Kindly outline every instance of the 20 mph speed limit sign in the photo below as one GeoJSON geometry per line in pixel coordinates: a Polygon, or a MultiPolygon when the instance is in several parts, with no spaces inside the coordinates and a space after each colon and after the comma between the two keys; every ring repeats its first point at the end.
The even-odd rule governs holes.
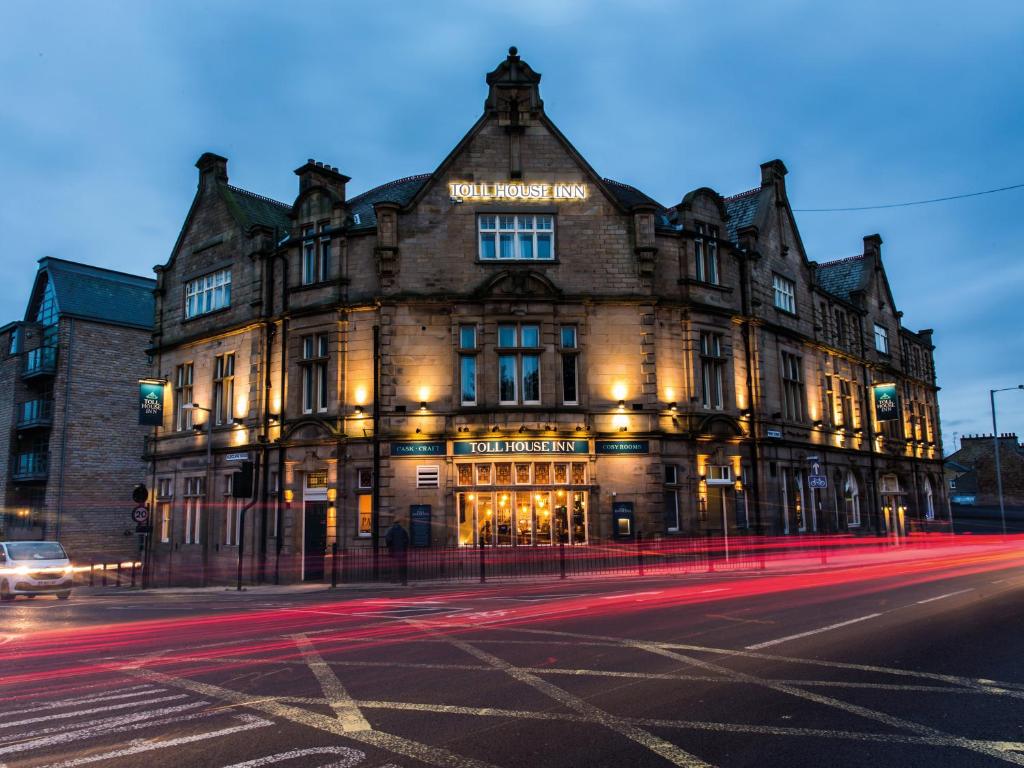
{"type": "Polygon", "coordinates": [[[140,524],[144,523],[148,520],[149,514],[147,507],[143,506],[138,506],[132,510],[131,514],[133,521],[140,524]]]}

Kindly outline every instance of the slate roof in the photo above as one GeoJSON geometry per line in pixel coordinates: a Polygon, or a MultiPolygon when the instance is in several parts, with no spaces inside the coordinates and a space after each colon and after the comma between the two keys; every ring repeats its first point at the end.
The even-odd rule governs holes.
{"type": "Polygon", "coordinates": [[[644,204],[656,206],[659,211],[664,211],[664,207],[652,198],[633,186],[604,177],[603,181],[609,190],[620,204],[627,209],[639,204],[644,204]]]}
{"type": "Polygon", "coordinates": [[[376,214],[374,210],[374,204],[381,202],[390,202],[403,206],[409,203],[431,176],[431,174],[420,174],[399,179],[389,182],[367,191],[348,200],[347,205],[353,221],[352,229],[376,227],[376,214]]]}
{"type": "Polygon", "coordinates": [[[737,242],[737,230],[752,224],[757,212],[760,187],[726,198],[724,202],[729,218],[726,224],[727,236],[730,241],[737,242]]]}
{"type": "Polygon", "coordinates": [[[154,322],[154,296],[156,280],[45,256],[40,262],[40,273],[45,271],[53,286],[59,314],[151,330],[154,322]]]}
{"type": "Polygon", "coordinates": [[[292,224],[289,215],[291,211],[291,206],[237,187],[225,184],[222,188],[225,194],[225,199],[229,207],[241,226],[247,229],[252,226],[259,225],[290,231],[292,224]]]}
{"type": "Polygon", "coordinates": [[[819,264],[816,270],[816,280],[819,287],[828,292],[845,300],[849,300],[852,292],[861,288],[863,282],[865,262],[863,254],[834,261],[819,264]]]}

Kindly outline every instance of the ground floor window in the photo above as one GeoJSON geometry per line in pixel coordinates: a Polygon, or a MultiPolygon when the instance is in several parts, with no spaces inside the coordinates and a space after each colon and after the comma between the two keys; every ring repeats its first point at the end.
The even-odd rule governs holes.
{"type": "Polygon", "coordinates": [[[205,491],[205,478],[200,476],[185,478],[183,497],[184,497],[184,512],[185,532],[184,543],[189,544],[201,543],[202,531],[203,506],[205,491]]]}
{"type": "Polygon", "coordinates": [[[357,499],[357,537],[372,537],[372,494],[358,494],[357,499]]]}
{"type": "Polygon", "coordinates": [[[157,504],[157,511],[160,522],[160,529],[159,533],[161,543],[170,543],[171,527],[171,503],[162,501],[157,504]]]}
{"type": "Polygon", "coordinates": [[[587,540],[587,520],[588,492],[565,489],[549,490],[515,488],[511,489],[477,492],[459,492],[457,497],[460,544],[464,546],[522,546],[564,544],[585,544],[587,540]]]}
{"type": "Polygon", "coordinates": [[[931,483],[929,479],[925,477],[924,484],[925,508],[925,518],[929,520],[934,520],[935,516],[934,497],[931,483]]]}
{"type": "Polygon", "coordinates": [[[848,527],[859,527],[861,523],[861,519],[859,489],[856,479],[851,472],[847,472],[843,492],[844,508],[848,527]]]}

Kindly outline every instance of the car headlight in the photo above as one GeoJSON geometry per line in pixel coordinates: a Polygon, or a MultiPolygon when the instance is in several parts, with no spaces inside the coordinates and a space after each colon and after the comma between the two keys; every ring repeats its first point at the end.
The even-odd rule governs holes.
{"type": "Polygon", "coordinates": [[[69,566],[64,567],[63,572],[65,574],[70,574],[74,571],[74,567],[71,565],[67,565],[69,566]]]}
{"type": "Polygon", "coordinates": [[[29,568],[25,566],[20,566],[13,571],[18,575],[27,575],[29,572],[29,568]]]}

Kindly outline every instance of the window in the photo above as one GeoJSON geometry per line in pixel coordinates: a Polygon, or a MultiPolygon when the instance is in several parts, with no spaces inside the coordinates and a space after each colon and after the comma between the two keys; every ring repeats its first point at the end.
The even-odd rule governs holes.
{"type": "Polygon", "coordinates": [[[847,342],[847,330],[846,313],[838,308],[835,313],[835,340],[837,345],[844,346],[847,342]]]}
{"type": "Polygon", "coordinates": [[[723,409],[723,381],[724,359],[722,352],[722,334],[708,332],[700,332],[700,364],[701,378],[702,408],[719,410],[723,409]]]}
{"type": "Polygon", "coordinates": [[[924,491],[925,501],[924,518],[930,520],[934,520],[935,516],[934,499],[931,482],[928,478],[924,478],[924,491]]]}
{"type": "Polygon", "coordinates": [[[21,349],[22,327],[15,326],[10,333],[8,355],[15,355],[20,353],[21,349]]]}
{"type": "Polygon", "coordinates": [[[185,293],[185,317],[188,319],[215,311],[230,306],[231,292],[231,274],[230,269],[223,269],[190,281],[186,284],[185,293]]]}
{"type": "Polygon", "coordinates": [[[372,469],[368,468],[361,468],[357,470],[357,489],[372,489],[372,469]]]}
{"type": "Polygon", "coordinates": [[[794,282],[786,278],[776,274],[773,278],[774,306],[792,314],[796,314],[795,295],[795,286],[794,282]]]}
{"type": "Polygon", "coordinates": [[[560,333],[561,359],[562,365],[562,400],[564,405],[575,405],[579,404],[578,383],[578,351],[577,328],[573,326],[562,326],[560,333]]]}
{"type": "Polygon", "coordinates": [[[498,368],[499,400],[500,404],[540,404],[540,337],[539,326],[525,324],[520,326],[508,324],[498,326],[498,368]]]}
{"type": "Polygon", "coordinates": [[[733,482],[732,475],[732,468],[728,465],[708,465],[706,468],[707,473],[706,478],[707,483],[712,484],[729,484],[733,482]]]}
{"type": "Polygon", "coordinates": [[[477,330],[475,326],[464,325],[459,328],[459,345],[461,352],[459,356],[461,399],[462,405],[477,405],[477,330]]]}
{"type": "Polygon", "coordinates": [[[881,353],[888,355],[889,353],[889,342],[886,328],[876,323],[874,326],[874,330],[875,350],[881,353]]]}
{"type": "Polygon", "coordinates": [[[184,406],[193,403],[193,363],[185,363],[177,367],[175,381],[175,426],[177,431],[183,431],[193,428],[193,410],[184,408],[184,406]]]}
{"type": "Polygon", "coordinates": [[[861,523],[859,491],[857,482],[852,472],[847,472],[843,490],[843,500],[845,513],[848,527],[858,527],[861,523]]]}
{"type": "Polygon", "coordinates": [[[302,342],[302,413],[324,412],[327,410],[328,398],[328,338],[326,334],[317,334],[303,337],[302,342]]]}
{"type": "Polygon", "coordinates": [[[197,544],[201,542],[202,536],[202,523],[205,489],[205,478],[201,476],[185,478],[183,495],[185,518],[185,544],[197,544]]]}
{"type": "Polygon", "coordinates": [[[233,383],[235,362],[233,353],[215,356],[214,367],[214,406],[215,424],[219,425],[228,424],[233,420],[234,382],[233,383]]]}
{"type": "Polygon", "coordinates": [[[225,531],[224,544],[228,546],[238,546],[240,537],[241,515],[241,504],[233,496],[233,483],[234,473],[229,473],[224,475],[224,488],[225,500],[224,504],[225,516],[225,531]]]}
{"type": "Polygon", "coordinates": [[[480,215],[478,219],[479,245],[479,256],[481,260],[554,260],[554,217],[549,215],[480,215]]]}
{"type": "Polygon", "coordinates": [[[718,255],[717,250],[718,228],[699,222],[696,224],[697,236],[694,241],[695,255],[696,279],[699,281],[714,284],[719,284],[718,255]]]}
{"type": "Polygon", "coordinates": [[[801,421],[806,418],[805,395],[802,374],[802,358],[787,352],[782,352],[783,410],[784,418],[794,421],[801,421]]]}
{"type": "Polygon", "coordinates": [[[839,383],[842,426],[853,429],[853,407],[851,385],[849,381],[840,378],[839,383]]]}
{"type": "Polygon", "coordinates": [[[439,488],[439,465],[419,465],[416,469],[416,488],[439,488]]]}
{"type": "Polygon", "coordinates": [[[269,473],[269,494],[274,499],[272,507],[272,512],[268,521],[269,531],[268,535],[272,538],[277,538],[278,511],[281,500],[280,495],[279,472],[274,470],[269,473]]]}
{"type": "Polygon", "coordinates": [[[157,484],[156,495],[157,503],[156,508],[159,521],[159,533],[161,542],[166,543],[170,542],[171,532],[171,505],[170,501],[173,491],[173,482],[172,478],[157,478],[157,484]]]}
{"type": "Polygon", "coordinates": [[[664,469],[664,482],[665,486],[663,495],[664,503],[665,527],[666,532],[679,532],[680,526],[679,488],[671,487],[678,485],[678,466],[673,464],[665,464],[664,469]]]}
{"type": "Polygon", "coordinates": [[[357,475],[357,524],[356,531],[358,537],[370,537],[372,533],[372,494],[373,474],[371,468],[357,468],[357,475]]]}
{"type": "Polygon", "coordinates": [[[303,233],[302,266],[302,285],[310,285],[325,281],[328,275],[331,252],[331,241],[329,224],[324,223],[319,225],[319,230],[311,225],[304,228],[303,233]]]}

